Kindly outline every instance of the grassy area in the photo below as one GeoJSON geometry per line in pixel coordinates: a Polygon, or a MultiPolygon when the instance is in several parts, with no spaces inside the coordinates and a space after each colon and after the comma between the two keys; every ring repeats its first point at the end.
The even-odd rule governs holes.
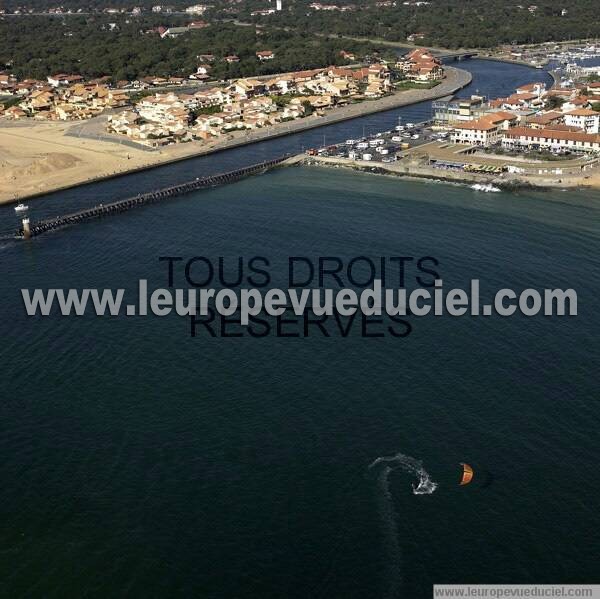
{"type": "Polygon", "coordinates": [[[425,82],[421,83],[407,80],[408,81],[402,81],[395,84],[396,90],[401,91],[411,89],[431,89],[435,87],[441,83],[441,80],[435,81],[425,82]]]}
{"type": "Polygon", "coordinates": [[[201,115],[209,115],[216,114],[222,111],[222,105],[217,105],[211,106],[206,107],[198,108],[192,111],[194,116],[197,117],[201,115]]]}
{"type": "Polygon", "coordinates": [[[146,90],[141,90],[130,94],[129,98],[130,98],[130,103],[135,104],[144,98],[155,94],[156,92],[150,89],[144,89],[146,90]]]}
{"type": "Polygon", "coordinates": [[[8,97],[0,98],[0,106],[3,106],[5,110],[20,103],[24,98],[20,96],[10,96],[8,97]]]}

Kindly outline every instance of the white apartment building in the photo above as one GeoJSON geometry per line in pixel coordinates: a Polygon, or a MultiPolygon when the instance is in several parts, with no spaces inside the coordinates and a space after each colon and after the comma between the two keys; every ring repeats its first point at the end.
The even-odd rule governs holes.
{"type": "Polygon", "coordinates": [[[566,125],[576,127],[589,134],[596,134],[600,133],[600,113],[589,109],[577,109],[564,114],[564,120],[566,125]]]}

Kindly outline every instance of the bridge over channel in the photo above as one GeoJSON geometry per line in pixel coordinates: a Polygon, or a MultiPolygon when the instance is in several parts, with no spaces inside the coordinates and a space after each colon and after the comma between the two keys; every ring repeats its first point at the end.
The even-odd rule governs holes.
{"type": "Polygon", "coordinates": [[[460,61],[478,56],[478,51],[458,51],[454,52],[452,51],[445,51],[443,52],[435,53],[435,56],[441,60],[448,61],[454,60],[456,61],[460,61]]]}

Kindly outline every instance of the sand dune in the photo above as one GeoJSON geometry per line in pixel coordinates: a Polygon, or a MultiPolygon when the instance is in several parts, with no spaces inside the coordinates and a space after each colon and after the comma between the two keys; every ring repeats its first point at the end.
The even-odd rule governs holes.
{"type": "Polygon", "coordinates": [[[71,168],[81,161],[72,154],[64,153],[50,153],[33,159],[30,163],[25,166],[16,166],[7,161],[0,163],[0,180],[7,181],[19,181],[24,177],[36,177],[42,175],[46,175],[71,168]]]}
{"type": "Polygon", "coordinates": [[[0,126],[0,203],[13,201],[32,195],[74,185],[119,172],[144,166],[149,162],[150,153],[130,148],[125,148],[117,143],[76,138],[65,135],[69,127],[62,124],[34,123],[17,126],[0,126]]]}

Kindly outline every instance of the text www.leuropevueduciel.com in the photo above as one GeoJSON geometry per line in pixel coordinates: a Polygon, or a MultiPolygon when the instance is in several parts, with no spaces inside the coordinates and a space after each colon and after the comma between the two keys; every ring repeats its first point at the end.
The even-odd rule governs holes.
{"type": "Polygon", "coordinates": [[[496,315],[506,317],[518,314],[530,317],[538,315],[551,316],[577,316],[577,292],[573,289],[526,289],[519,291],[506,288],[497,291],[489,303],[481,303],[478,279],[471,280],[469,291],[457,287],[445,291],[442,279],[435,279],[434,289],[420,288],[411,290],[382,288],[381,280],[376,279],[371,287],[358,292],[353,288],[331,289],[318,288],[264,289],[251,288],[231,289],[201,288],[183,289],[161,288],[150,290],[146,279],[139,279],[135,303],[125,302],[125,289],[20,289],[27,316],[58,314],[65,316],[82,316],[88,312],[99,316],[144,315],[166,316],[172,314],[183,316],[208,315],[211,310],[222,316],[240,315],[240,325],[248,325],[251,319],[262,313],[276,317],[290,310],[299,317],[309,310],[316,316],[331,316],[335,314],[346,317],[361,314],[365,316],[487,316],[496,315]]]}

